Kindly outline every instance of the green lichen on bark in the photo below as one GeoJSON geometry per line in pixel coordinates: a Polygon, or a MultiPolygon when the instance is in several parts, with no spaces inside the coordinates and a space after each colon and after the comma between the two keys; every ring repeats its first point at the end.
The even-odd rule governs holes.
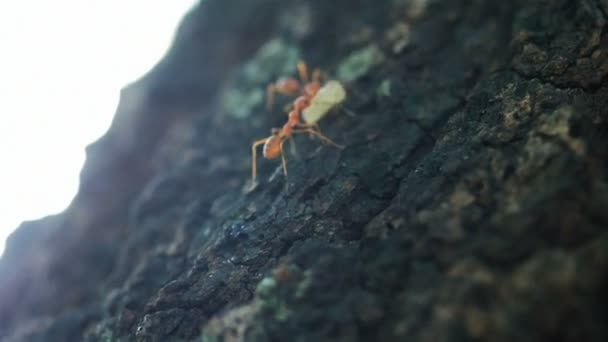
{"type": "MultiPolygon", "coordinates": [[[[607,341],[605,306],[608,252],[608,115],[606,4],[601,1],[420,1],[334,1],[288,2],[262,1],[277,12],[267,36],[257,41],[257,51],[242,52],[242,61],[226,67],[213,92],[196,105],[187,121],[195,132],[180,144],[163,137],[159,146],[172,146],[177,153],[152,154],[151,174],[128,202],[128,214],[108,222],[129,223],[124,237],[111,239],[111,251],[118,256],[106,282],[93,286],[95,295],[82,295],[70,308],[80,313],[85,302],[93,306],[92,314],[75,317],[58,316],[66,304],[28,291],[25,297],[39,300],[42,314],[0,312],[0,332],[35,342],[37,337],[77,336],[93,342],[108,339],[146,341],[475,341],[607,341]],[[322,146],[318,141],[297,136],[299,158],[288,154],[289,178],[282,177],[280,163],[260,162],[260,185],[254,192],[242,193],[250,171],[250,144],[284,122],[286,116],[265,112],[260,93],[275,76],[295,73],[295,60],[301,58],[343,81],[349,93],[344,106],[353,116],[338,111],[322,120],[323,132],[347,147],[342,151],[322,146]],[[242,113],[217,106],[226,96],[242,113]],[[51,324],[21,325],[47,318],[51,324]]],[[[187,92],[192,84],[184,82],[168,93],[187,92]]],[[[246,41],[254,32],[230,36],[231,40],[246,41]]],[[[211,57],[199,68],[214,68],[211,57]]],[[[68,289],[73,283],[58,281],[68,289]]]]}

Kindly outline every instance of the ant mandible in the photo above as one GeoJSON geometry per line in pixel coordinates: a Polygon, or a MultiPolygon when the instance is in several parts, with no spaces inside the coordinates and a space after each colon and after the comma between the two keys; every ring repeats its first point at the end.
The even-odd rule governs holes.
{"type": "Polygon", "coordinates": [[[294,95],[298,90],[302,90],[302,95],[295,100],[293,104],[293,108],[288,115],[288,120],[281,129],[273,128],[269,137],[255,141],[252,145],[252,173],[251,190],[256,186],[256,180],[257,172],[256,168],[257,160],[257,147],[263,144],[263,156],[267,159],[274,159],[281,155],[283,173],[287,178],[287,164],[283,148],[284,143],[288,139],[293,140],[293,134],[300,133],[307,133],[318,138],[323,142],[340,149],[345,148],[334,142],[322,134],[316,122],[312,123],[308,123],[302,122],[301,117],[302,110],[308,107],[312,98],[321,90],[320,73],[316,68],[312,75],[312,81],[308,83],[307,65],[301,61],[297,67],[302,84],[294,78],[285,78],[278,81],[268,87],[267,98],[267,107],[271,107],[274,99],[274,93],[277,92],[287,95],[294,95]]]}

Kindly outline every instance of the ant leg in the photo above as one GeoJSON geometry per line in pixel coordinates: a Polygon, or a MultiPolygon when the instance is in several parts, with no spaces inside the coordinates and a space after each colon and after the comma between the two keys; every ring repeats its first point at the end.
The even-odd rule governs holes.
{"type": "Polygon", "coordinates": [[[311,128],[318,132],[319,133],[323,135],[323,134],[319,125],[316,121],[315,123],[311,124],[311,128]]]}
{"type": "Polygon", "coordinates": [[[315,136],[325,143],[333,146],[340,149],[344,149],[344,146],[338,144],[333,141],[321,133],[310,127],[306,128],[293,130],[293,133],[309,133],[315,136]]]}
{"type": "Polygon", "coordinates": [[[305,62],[301,61],[297,64],[297,67],[300,78],[304,84],[308,83],[308,70],[307,65],[305,62]]]}
{"type": "Polygon", "coordinates": [[[277,81],[268,85],[266,93],[266,104],[267,110],[271,110],[273,105],[274,105],[275,93],[279,93],[287,96],[291,96],[296,95],[299,91],[301,86],[299,81],[293,78],[282,78],[277,81]]]}
{"type": "Polygon", "coordinates": [[[323,134],[317,121],[314,123],[309,123],[311,124],[305,123],[299,123],[297,124],[297,128],[306,129],[311,129],[319,133],[323,134]]]}
{"type": "MultiPolygon", "coordinates": [[[[318,132],[319,133],[323,134],[318,123],[314,122],[316,123],[308,124],[301,127],[308,128],[308,127],[318,132]]],[[[314,138],[314,135],[311,133],[309,133],[309,138],[314,138]]]]}
{"type": "Polygon", "coordinates": [[[255,141],[252,145],[252,176],[251,189],[255,188],[256,182],[257,171],[256,169],[257,151],[257,147],[260,145],[265,144],[268,139],[269,138],[264,138],[266,139],[262,139],[255,141]]]}
{"type": "Polygon", "coordinates": [[[290,142],[290,151],[292,154],[292,155],[297,157],[297,152],[296,147],[295,140],[292,135],[289,136],[290,142]]]}
{"type": "Polygon", "coordinates": [[[280,144],[280,149],[281,153],[282,163],[283,172],[286,178],[287,178],[287,164],[286,159],[284,154],[283,145],[284,144],[286,140],[282,140],[280,144]]]}
{"type": "Polygon", "coordinates": [[[320,69],[317,68],[313,70],[312,77],[313,82],[316,82],[321,83],[322,74],[320,69]]]}

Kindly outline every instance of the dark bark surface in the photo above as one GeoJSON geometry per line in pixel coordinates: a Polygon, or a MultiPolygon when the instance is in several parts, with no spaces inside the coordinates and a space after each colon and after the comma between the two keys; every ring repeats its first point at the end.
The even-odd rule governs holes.
{"type": "Polygon", "coordinates": [[[79,194],[66,212],[40,221],[24,223],[9,241],[0,265],[0,339],[8,341],[509,341],[608,341],[606,298],[608,291],[608,44],[606,0],[534,0],[530,1],[456,0],[256,1],[206,0],[184,19],[170,53],[147,75],[125,89],[110,132],[88,148],[79,194]],[[340,150],[297,135],[297,157],[288,152],[289,178],[281,175],[280,161],[258,160],[260,184],[251,192],[244,191],[250,172],[250,144],[284,123],[280,102],[272,113],[263,109],[264,86],[279,76],[293,75],[299,58],[344,82],[349,92],[343,108],[320,122],[326,135],[347,147],[340,150]]]}

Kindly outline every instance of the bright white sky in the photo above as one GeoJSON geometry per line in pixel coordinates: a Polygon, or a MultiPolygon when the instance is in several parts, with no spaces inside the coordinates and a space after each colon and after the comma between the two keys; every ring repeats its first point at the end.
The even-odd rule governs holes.
{"type": "Polygon", "coordinates": [[[166,52],[181,18],[197,1],[193,0],[32,0],[28,1],[0,1],[0,256],[4,248],[4,240],[22,221],[35,219],[64,210],[77,191],[79,173],[84,161],[84,147],[107,131],[117,105],[120,89],[149,70],[166,52]]]}

